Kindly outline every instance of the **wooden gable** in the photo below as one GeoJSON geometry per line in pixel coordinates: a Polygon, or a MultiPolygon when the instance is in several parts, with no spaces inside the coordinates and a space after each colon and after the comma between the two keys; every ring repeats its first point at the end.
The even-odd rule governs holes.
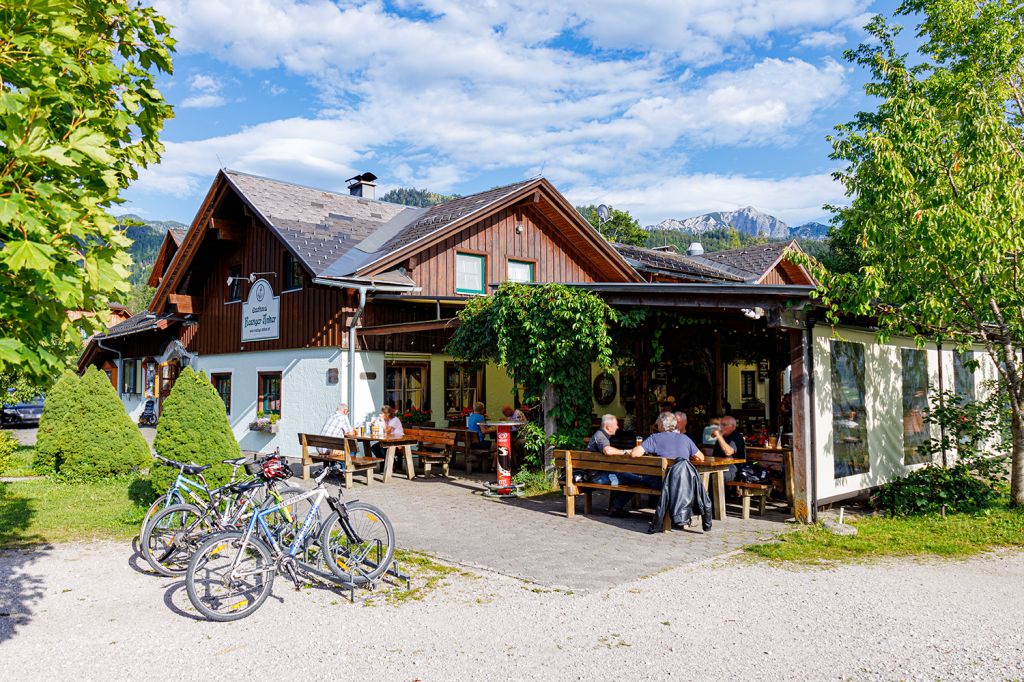
{"type": "Polygon", "coordinates": [[[791,241],[782,252],[777,260],[756,280],[756,284],[783,285],[803,285],[816,286],[817,282],[806,268],[790,259],[790,255],[794,252],[804,253],[795,241],[791,241]]]}
{"type": "Polygon", "coordinates": [[[504,199],[454,221],[433,233],[391,253],[360,270],[359,275],[375,275],[399,267],[405,267],[422,290],[419,295],[451,296],[455,294],[455,254],[460,251],[486,256],[486,282],[491,285],[507,280],[507,263],[510,259],[534,263],[534,280],[548,282],[636,282],[643,281],[605,239],[543,178],[538,178],[504,199]]]}

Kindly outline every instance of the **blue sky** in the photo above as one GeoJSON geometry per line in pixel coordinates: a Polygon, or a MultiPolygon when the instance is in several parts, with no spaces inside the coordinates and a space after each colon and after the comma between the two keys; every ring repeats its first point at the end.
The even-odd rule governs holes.
{"type": "Polygon", "coordinates": [[[597,0],[559,5],[542,0],[392,0],[388,2],[331,2],[327,0],[153,0],[175,28],[178,45],[174,75],[161,78],[160,88],[176,110],[163,135],[167,149],[160,165],[144,170],[117,211],[190,222],[219,166],[344,192],[345,179],[365,170],[379,175],[380,188],[411,186],[465,194],[543,173],[575,203],[607,203],[630,211],[644,223],[752,205],[794,224],[825,217],[821,204],[842,201],[842,190],[831,178],[826,137],[833,126],[872,104],[862,94],[863,74],[843,61],[842,52],[863,40],[862,26],[875,12],[890,12],[894,3],[851,0],[597,0]]]}

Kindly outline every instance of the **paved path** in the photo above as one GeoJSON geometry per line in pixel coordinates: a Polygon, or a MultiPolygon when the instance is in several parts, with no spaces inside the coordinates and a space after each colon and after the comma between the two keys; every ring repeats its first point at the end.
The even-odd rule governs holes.
{"type": "Polygon", "coordinates": [[[624,680],[657,679],[730,680],[1019,680],[1024,670],[1024,635],[1017,606],[1024,601],[1024,553],[1004,554],[963,562],[909,561],[829,569],[787,570],[733,558],[698,562],[604,590],[569,593],[549,590],[505,576],[485,572],[448,578],[424,599],[398,605],[355,603],[327,589],[293,590],[280,579],[263,609],[242,622],[223,624],[195,620],[181,582],[142,574],[129,566],[130,549],[121,543],[66,544],[42,553],[0,553],[0,655],[6,679],[157,680],[259,679],[272,672],[279,679],[456,680],[624,680]]]}
{"type": "Polygon", "coordinates": [[[711,533],[690,530],[648,535],[646,531],[651,515],[635,512],[630,519],[612,519],[605,514],[607,496],[595,494],[593,515],[582,516],[583,499],[577,501],[577,517],[566,519],[564,498],[560,494],[512,501],[500,501],[482,496],[484,475],[467,478],[417,478],[411,481],[397,476],[385,486],[378,481],[368,488],[361,483],[344,492],[346,499],[361,499],[379,505],[393,521],[399,546],[419,550],[467,567],[478,567],[548,586],[578,590],[604,588],[689,562],[710,558],[786,531],[786,514],[777,512],[741,521],[738,504],[730,509],[731,517],[715,522],[711,533]]]}

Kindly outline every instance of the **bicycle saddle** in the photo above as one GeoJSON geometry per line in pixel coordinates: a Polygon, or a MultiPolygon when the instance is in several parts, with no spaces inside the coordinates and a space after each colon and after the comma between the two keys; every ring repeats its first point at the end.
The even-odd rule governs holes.
{"type": "Polygon", "coordinates": [[[212,466],[208,464],[204,465],[186,464],[182,466],[182,472],[186,474],[196,475],[210,468],[212,466]]]}
{"type": "Polygon", "coordinates": [[[246,463],[249,460],[245,457],[237,457],[239,458],[227,459],[222,460],[222,463],[227,464],[231,466],[240,466],[246,463]]]}

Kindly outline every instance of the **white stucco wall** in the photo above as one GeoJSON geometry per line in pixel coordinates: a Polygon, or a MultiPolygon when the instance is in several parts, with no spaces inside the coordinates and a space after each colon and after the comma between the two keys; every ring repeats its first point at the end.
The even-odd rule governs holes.
{"type": "MultiPolygon", "coordinates": [[[[335,348],[315,348],[213,355],[197,357],[193,364],[194,369],[207,373],[230,372],[232,376],[231,412],[229,418],[233,431],[243,449],[267,452],[279,447],[283,455],[298,457],[301,453],[297,438],[298,433],[318,433],[329,415],[334,412],[338,403],[347,400],[347,353],[335,348]],[[258,395],[258,373],[266,371],[282,371],[282,413],[277,434],[249,431],[248,424],[256,418],[258,395]],[[328,384],[327,374],[330,367],[340,370],[337,384],[328,384]]],[[[383,394],[383,353],[363,352],[356,355],[357,363],[356,397],[353,414],[354,421],[379,409],[383,394]],[[376,372],[374,380],[359,380],[360,372],[376,372]]]]}

